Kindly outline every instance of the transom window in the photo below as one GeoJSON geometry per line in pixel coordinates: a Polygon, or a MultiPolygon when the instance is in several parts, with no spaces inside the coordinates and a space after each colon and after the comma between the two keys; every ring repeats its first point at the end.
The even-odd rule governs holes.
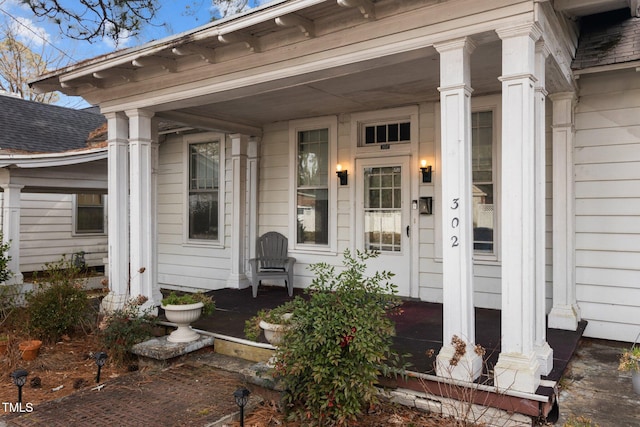
{"type": "Polygon", "coordinates": [[[104,199],[103,195],[97,194],[77,194],[75,199],[76,201],[75,232],[78,234],[96,234],[105,233],[105,212],[104,199]]]}
{"type": "Polygon", "coordinates": [[[494,231],[495,227],[494,196],[493,133],[493,111],[482,111],[472,113],[472,168],[473,184],[472,188],[473,208],[474,251],[482,253],[494,253],[494,231]]]}
{"type": "Polygon", "coordinates": [[[362,131],[361,146],[366,146],[378,144],[397,143],[407,143],[411,141],[411,124],[409,120],[403,120],[405,121],[378,123],[372,124],[362,124],[362,131]]]}
{"type": "Polygon", "coordinates": [[[297,131],[297,178],[296,195],[297,215],[296,242],[299,244],[328,245],[329,239],[329,129],[325,128],[297,131]]]}
{"type": "Polygon", "coordinates": [[[189,231],[189,239],[204,240],[219,240],[219,234],[219,199],[220,151],[220,141],[193,143],[189,144],[189,197],[188,201],[189,231]]]}

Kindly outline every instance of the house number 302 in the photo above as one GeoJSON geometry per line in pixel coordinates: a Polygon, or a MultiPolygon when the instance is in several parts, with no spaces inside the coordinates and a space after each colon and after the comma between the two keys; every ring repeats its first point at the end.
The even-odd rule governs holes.
{"type": "MultiPolygon", "coordinates": [[[[460,220],[458,216],[454,216],[451,222],[451,226],[454,231],[454,235],[451,237],[452,247],[458,247],[459,245],[459,238],[456,234],[456,230],[458,229],[460,224],[460,220]]],[[[452,203],[450,208],[456,212],[459,208],[459,198],[454,198],[453,200],[452,198],[452,203]]]]}

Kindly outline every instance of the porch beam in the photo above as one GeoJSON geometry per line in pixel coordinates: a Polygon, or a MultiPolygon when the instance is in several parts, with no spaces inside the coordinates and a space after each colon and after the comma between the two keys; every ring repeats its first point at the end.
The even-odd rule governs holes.
{"type": "Polygon", "coordinates": [[[222,131],[240,133],[255,136],[262,136],[262,128],[241,123],[235,122],[209,117],[205,117],[177,111],[165,111],[157,114],[158,116],[184,125],[218,131],[222,131]]]}
{"type": "Polygon", "coordinates": [[[575,331],[581,318],[576,299],[575,280],[575,207],[573,154],[575,133],[574,122],[574,107],[577,100],[575,93],[570,92],[552,94],[550,97],[553,104],[552,142],[553,158],[553,305],[548,320],[550,328],[569,330],[575,331]]]}
{"type": "Polygon", "coordinates": [[[108,122],[108,258],[109,294],[105,298],[102,305],[103,309],[107,311],[122,308],[129,295],[128,285],[129,281],[129,172],[128,145],[128,120],[125,114],[121,112],[104,114],[108,122]]]}
{"type": "Polygon", "coordinates": [[[232,190],[232,211],[233,213],[231,221],[231,265],[229,277],[227,281],[227,287],[241,289],[248,287],[250,283],[246,275],[246,261],[245,254],[247,231],[246,226],[247,222],[246,218],[247,208],[247,194],[246,190],[247,184],[247,162],[248,136],[239,134],[231,134],[231,146],[232,178],[231,182],[232,190]]]}
{"type": "Polygon", "coordinates": [[[434,45],[440,55],[441,137],[442,212],[443,262],[443,345],[437,357],[437,375],[471,382],[480,376],[482,368],[482,357],[474,352],[475,342],[475,321],[473,295],[473,237],[471,139],[471,115],[470,56],[476,46],[468,37],[434,45]],[[457,344],[451,341],[455,335],[464,343],[464,355],[457,344]],[[453,358],[458,363],[451,363],[453,358]]]}
{"type": "Polygon", "coordinates": [[[546,111],[546,61],[551,52],[544,41],[537,41],[535,49],[535,67],[536,71],[535,96],[535,139],[534,143],[535,157],[534,173],[535,177],[535,289],[536,296],[535,303],[535,349],[540,367],[540,375],[548,375],[553,367],[553,351],[546,340],[546,206],[546,125],[545,121],[546,111]]]}
{"type": "Polygon", "coordinates": [[[130,186],[130,246],[131,250],[130,265],[130,295],[134,297],[141,295],[148,299],[143,307],[154,307],[160,304],[157,286],[152,279],[156,276],[155,267],[156,242],[155,231],[156,207],[155,208],[156,192],[153,166],[156,162],[153,157],[157,153],[157,149],[153,147],[156,143],[153,139],[155,133],[152,129],[152,121],[153,113],[143,110],[130,110],[125,112],[129,118],[130,168],[129,172],[130,186]]]}
{"type": "Polygon", "coordinates": [[[515,390],[534,393],[540,384],[539,365],[534,347],[535,334],[536,280],[536,255],[535,232],[536,225],[535,136],[535,87],[536,83],[535,46],[542,33],[537,25],[527,24],[496,31],[502,40],[502,97],[502,187],[501,198],[503,231],[502,236],[502,341],[501,352],[494,371],[496,386],[502,390],[515,390]]]}
{"type": "Polygon", "coordinates": [[[9,285],[23,283],[23,275],[20,270],[20,233],[21,211],[21,191],[24,186],[10,183],[1,185],[4,191],[2,205],[2,243],[10,243],[9,249],[7,254],[10,258],[7,263],[7,268],[13,275],[4,283],[9,285]]]}

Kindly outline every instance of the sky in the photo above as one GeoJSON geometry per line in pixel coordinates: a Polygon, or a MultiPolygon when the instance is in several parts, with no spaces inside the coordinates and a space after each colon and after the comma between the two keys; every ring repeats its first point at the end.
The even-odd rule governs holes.
{"type": "MultiPolygon", "coordinates": [[[[35,17],[27,7],[23,6],[19,0],[0,0],[0,22],[7,22],[12,25],[22,42],[28,45],[36,52],[42,50],[63,58],[62,65],[69,65],[82,60],[94,57],[117,50],[114,41],[108,38],[103,39],[92,43],[70,39],[61,34],[57,25],[49,20],[35,17]]],[[[210,22],[212,16],[219,13],[212,5],[211,0],[160,0],[160,7],[158,15],[154,22],[144,26],[141,33],[138,37],[131,37],[120,40],[117,49],[132,47],[189,30],[210,22]]],[[[81,98],[61,96],[57,105],[73,108],[83,108],[88,106],[81,98]]],[[[266,2],[266,0],[249,0],[249,7],[254,7],[266,2]]]]}

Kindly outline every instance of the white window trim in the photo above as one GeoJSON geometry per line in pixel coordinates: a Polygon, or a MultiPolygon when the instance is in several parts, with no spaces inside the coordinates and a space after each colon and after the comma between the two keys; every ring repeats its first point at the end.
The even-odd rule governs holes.
{"type": "Polygon", "coordinates": [[[294,172],[290,181],[289,202],[289,252],[300,253],[330,253],[335,254],[337,250],[337,201],[338,179],[333,173],[337,160],[338,121],[336,116],[325,116],[310,119],[294,120],[289,122],[289,165],[294,172]],[[304,244],[297,243],[297,168],[298,132],[323,128],[328,129],[329,146],[328,185],[329,196],[328,229],[328,245],[304,244]]]}
{"type": "Polygon", "coordinates": [[[204,132],[206,133],[189,134],[183,136],[183,180],[182,184],[183,192],[183,246],[202,246],[223,248],[224,244],[226,219],[225,214],[225,209],[226,199],[225,194],[226,182],[225,178],[226,164],[225,150],[226,144],[226,135],[218,132],[204,132]],[[220,145],[219,150],[220,161],[219,168],[219,175],[218,216],[219,220],[218,229],[218,240],[189,239],[189,181],[190,177],[189,162],[189,145],[199,143],[213,142],[218,140],[220,145]]]}
{"type": "Polygon", "coordinates": [[[415,155],[419,139],[419,111],[418,106],[406,106],[408,107],[392,108],[360,113],[351,114],[351,127],[352,145],[354,152],[353,158],[360,157],[375,156],[379,156],[383,153],[389,153],[389,155],[415,155]],[[388,149],[382,149],[382,144],[371,144],[371,146],[360,146],[360,142],[362,138],[361,131],[364,125],[372,123],[389,123],[406,120],[410,122],[411,126],[411,141],[402,143],[396,142],[388,143],[388,149]]]}
{"type": "MultiPolygon", "coordinates": [[[[494,213],[495,217],[494,240],[494,252],[490,254],[477,252],[473,253],[474,264],[485,264],[492,265],[499,264],[501,260],[501,186],[501,172],[502,162],[501,158],[502,134],[502,103],[500,95],[471,97],[471,112],[493,111],[493,129],[494,139],[493,152],[494,184],[494,213]]],[[[441,165],[441,126],[440,103],[436,103],[435,112],[435,127],[436,134],[435,155],[436,155],[433,180],[437,197],[434,201],[435,208],[434,213],[435,261],[442,262],[442,203],[436,202],[442,199],[442,184],[440,171],[441,165]]]]}
{"type": "Polygon", "coordinates": [[[101,195],[103,206],[103,232],[79,232],[77,229],[77,211],[78,207],[77,196],[79,194],[83,194],[82,192],[78,193],[72,194],[72,219],[73,229],[72,236],[77,237],[100,236],[107,236],[108,222],[107,213],[108,209],[107,204],[108,199],[107,195],[101,195]]]}

